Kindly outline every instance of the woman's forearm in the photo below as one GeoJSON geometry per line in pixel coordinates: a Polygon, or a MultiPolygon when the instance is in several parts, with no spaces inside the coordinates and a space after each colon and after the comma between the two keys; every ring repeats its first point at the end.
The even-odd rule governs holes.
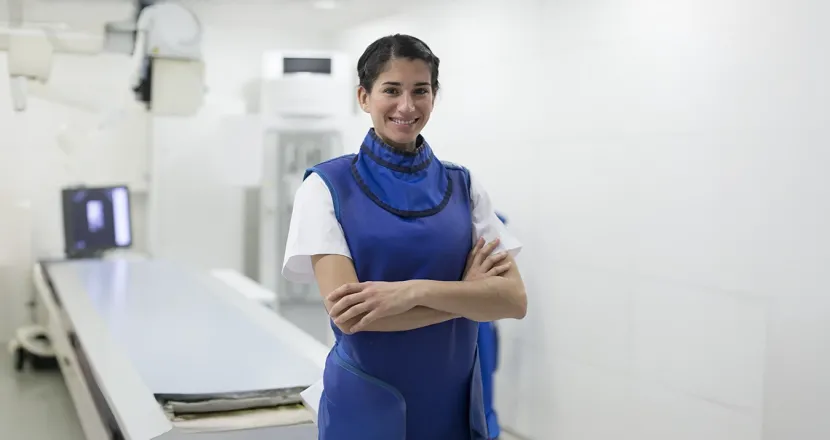
{"type": "MultiPolygon", "coordinates": [[[[361,331],[378,332],[391,332],[412,330],[436,324],[460,317],[451,313],[422,306],[417,306],[399,315],[383,317],[371,322],[361,331]]],[[[352,327],[359,322],[364,315],[360,315],[343,326],[347,330],[345,331],[348,335],[352,327]]]]}
{"type": "Polygon", "coordinates": [[[414,294],[414,302],[419,305],[461,316],[475,321],[484,322],[508,318],[521,319],[526,315],[527,302],[523,284],[520,278],[495,276],[473,281],[447,282],[440,281],[420,280],[414,294]]]}

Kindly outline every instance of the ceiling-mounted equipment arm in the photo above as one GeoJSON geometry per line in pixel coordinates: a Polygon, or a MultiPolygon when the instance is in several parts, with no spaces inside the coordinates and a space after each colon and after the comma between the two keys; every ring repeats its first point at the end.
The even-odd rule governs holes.
{"type": "MultiPolygon", "coordinates": [[[[198,18],[189,10],[178,4],[165,2],[142,7],[137,20],[135,44],[133,52],[133,62],[134,76],[131,82],[132,89],[136,94],[136,99],[147,104],[149,108],[164,114],[177,114],[194,112],[200,106],[204,88],[202,78],[203,65],[201,59],[202,25],[198,18]],[[159,108],[154,91],[160,90],[153,82],[164,75],[163,81],[173,81],[179,86],[169,88],[161,85],[164,90],[180,90],[182,96],[176,99],[186,99],[194,105],[176,104],[176,109],[159,108]]],[[[162,107],[168,105],[163,102],[162,107]]]]}
{"type": "MultiPolygon", "coordinates": [[[[131,56],[132,74],[126,80],[139,102],[145,103],[154,114],[184,116],[195,114],[203,103],[204,87],[204,66],[202,60],[202,25],[194,13],[180,4],[165,1],[157,3],[146,0],[140,0],[137,6],[138,13],[134,24],[127,22],[111,22],[106,28],[106,33],[85,35],[91,40],[97,38],[105,41],[96,46],[99,51],[111,50],[131,56]]],[[[27,86],[28,79],[44,83],[48,81],[51,68],[52,52],[72,52],[77,45],[63,43],[75,41],[83,33],[51,29],[46,26],[26,26],[21,17],[18,27],[10,26],[2,31],[8,35],[9,69],[15,111],[23,111],[26,107],[26,97],[33,89],[27,86]]],[[[78,53],[89,53],[91,44],[78,53]]],[[[84,102],[82,96],[73,101],[84,102]]],[[[10,5],[22,0],[10,0],[10,5]]]]}

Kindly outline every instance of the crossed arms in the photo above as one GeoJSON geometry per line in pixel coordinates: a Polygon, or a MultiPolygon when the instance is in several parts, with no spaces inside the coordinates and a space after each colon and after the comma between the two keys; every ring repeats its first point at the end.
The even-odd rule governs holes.
{"type": "Polygon", "coordinates": [[[463,281],[449,282],[426,280],[414,280],[398,282],[359,282],[351,259],[341,255],[316,255],[312,257],[314,272],[326,308],[336,325],[346,334],[363,331],[388,332],[410,330],[428,326],[460,317],[483,322],[509,318],[521,319],[526,315],[527,303],[524,285],[515,261],[507,252],[491,254],[499,240],[486,244],[480,239],[470,253],[463,281]]]}

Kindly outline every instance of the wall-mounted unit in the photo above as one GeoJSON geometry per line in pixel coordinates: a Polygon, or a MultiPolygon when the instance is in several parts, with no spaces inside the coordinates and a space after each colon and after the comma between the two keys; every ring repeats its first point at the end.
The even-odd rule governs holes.
{"type": "Polygon", "coordinates": [[[261,103],[263,117],[340,117],[349,113],[355,89],[351,81],[349,58],[344,54],[314,51],[298,51],[268,52],[263,55],[262,88],[261,103]]]}

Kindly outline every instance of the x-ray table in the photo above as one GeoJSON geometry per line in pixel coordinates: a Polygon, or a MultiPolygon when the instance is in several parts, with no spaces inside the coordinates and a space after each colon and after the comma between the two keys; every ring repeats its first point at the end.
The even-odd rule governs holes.
{"type": "Polygon", "coordinates": [[[249,300],[219,278],[167,262],[150,260],[74,260],[37,263],[34,272],[39,304],[46,313],[46,323],[65,379],[88,439],[265,440],[316,440],[316,429],[311,417],[304,408],[289,405],[278,411],[272,408],[224,412],[205,426],[175,418],[163,404],[169,399],[208,397],[228,402],[241,395],[256,396],[260,393],[283,392],[287,395],[308,387],[320,379],[328,349],[321,343],[261,305],[249,300]]]}

